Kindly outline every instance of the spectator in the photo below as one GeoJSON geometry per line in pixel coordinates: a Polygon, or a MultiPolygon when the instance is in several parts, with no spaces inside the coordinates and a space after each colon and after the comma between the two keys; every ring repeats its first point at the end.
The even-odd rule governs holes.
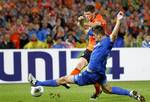
{"type": "Polygon", "coordinates": [[[27,34],[23,32],[20,36],[20,46],[21,50],[29,41],[29,38],[27,34]]]}
{"type": "Polygon", "coordinates": [[[52,48],[66,48],[65,44],[62,39],[61,37],[57,37],[55,43],[52,48]]]}
{"type": "Polygon", "coordinates": [[[77,41],[76,46],[78,48],[85,48],[87,45],[87,43],[85,39],[85,35],[83,34],[82,34],[79,39],[79,41],[77,41]]]}
{"type": "Polygon", "coordinates": [[[0,35],[0,49],[5,49],[4,38],[4,36],[2,35],[0,35]]]}
{"type": "Polygon", "coordinates": [[[77,45],[76,44],[75,40],[72,34],[68,34],[68,36],[66,40],[67,48],[73,48],[77,45]]]}
{"type": "Polygon", "coordinates": [[[38,25],[40,24],[34,25],[33,23],[29,23],[27,30],[27,33],[30,39],[32,35],[35,34],[37,35],[39,31],[40,26],[38,25]]]}
{"type": "Polygon", "coordinates": [[[10,35],[8,34],[4,34],[6,35],[1,35],[0,38],[0,49],[14,49],[15,47],[14,43],[10,41],[10,35]]]}
{"type": "Polygon", "coordinates": [[[114,43],[113,47],[116,48],[124,47],[124,38],[125,32],[123,28],[120,28],[120,30],[117,37],[116,41],[114,43]]]}
{"type": "Polygon", "coordinates": [[[29,42],[23,47],[26,49],[33,49],[44,48],[48,48],[48,44],[44,42],[39,41],[36,36],[36,34],[32,34],[32,35],[29,42]]]}
{"type": "MultiPolygon", "coordinates": [[[[73,39],[76,39],[75,40],[75,47],[76,47],[83,48],[87,39],[87,37],[88,36],[84,37],[86,41],[84,41],[84,43],[81,43],[81,39],[83,32],[82,27],[78,27],[76,23],[78,17],[83,14],[84,8],[86,5],[90,4],[95,5],[96,11],[96,13],[101,13],[104,18],[109,26],[107,26],[107,33],[110,34],[113,28],[115,23],[114,16],[116,16],[117,12],[118,9],[124,11],[126,15],[123,28],[124,28],[126,34],[122,40],[123,36],[118,38],[117,42],[115,44],[116,47],[123,46],[123,40],[124,42],[124,47],[140,47],[143,40],[143,36],[149,34],[150,24],[150,5],[149,7],[150,1],[148,0],[122,0],[124,1],[116,0],[0,0],[0,34],[9,34],[10,36],[10,41],[12,41],[17,49],[21,48],[28,42],[26,41],[31,39],[32,34],[36,34],[37,37],[40,41],[47,42],[47,36],[49,33],[51,37],[54,38],[60,37],[67,41],[63,41],[68,43],[68,34],[68,33],[71,29],[73,33],[73,39]],[[24,33],[27,33],[28,38],[24,36],[24,33]],[[119,44],[118,40],[122,42],[122,44],[117,45],[119,44]],[[83,44],[82,47],[79,45],[83,44]],[[24,37],[26,38],[28,39],[24,39],[24,37]],[[143,33],[143,35],[140,34],[143,33]]],[[[48,42],[51,46],[52,42],[48,40],[48,42]]],[[[72,39],[70,36],[69,34],[69,39],[72,39]]],[[[66,45],[66,43],[63,44],[66,45]]],[[[85,22],[84,20],[83,23],[85,22]]]]}
{"type": "Polygon", "coordinates": [[[48,27],[48,23],[47,22],[43,22],[42,25],[42,27],[37,34],[37,39],[43,42],[45,41],[47,36],[50,34],[51,34],[51,32],[49,28],[46,27],[48,27]]]}
{"type": "Polygon", "coordinates": [[[10,37],[10,39],[14,44],[16,49],[19,49],[20,47],[20,34],[18,32],[14,32],[10,37]]]}
{"type": "Polygon", "coordinates": [[[64,39],[65,35],[64,28],[61,26],[60,25],[56,26],[53,30],[54,39],[55,38],[58,39],[56,38],[60,37],[64,39]]]}
{"type": "Polygon", "coordinates": [[[136,39],[137,45],[137,47],[141,47],[142,46],[142,42],[144,38],[143,37],[143,32],[139,32],[139,33],[136,39]]]}
{"type": "Polygon", "coordinates": [[[120,36],[119,35],[114,43],[113,47],[115,48],[119,48],[124,47],[124,41],[123,37],[120,36]]]}
{"type": "Polygon", "coordinates": [[[124,39],[125,43],[125,47],[133,47],[134,38],[133,37],[131,34],[126,34],[125,37],[125,41],[124,39]]]}
{"type": "Polygon", "coordinates": [[[142,40],[142,47],[145,48],[150,48],[150,35],[145,35],[144,40],[143,42],[142,40]]]}
{"type": "Polygon", "coordinates": [[[52,47],[54,43],[53,39],[52,39],[51,35],[48,35],[46,41],[47,45],[48,43],[48,48],[52,48],[52,47]]]}
{"type": "Polygon", "coordinates": [[[10,34],[5,34],[4,36],[4,40],[5,48],[8,49],[14,49],[15,47],[14,43],[11,41],[10,40],[10,34]]]}

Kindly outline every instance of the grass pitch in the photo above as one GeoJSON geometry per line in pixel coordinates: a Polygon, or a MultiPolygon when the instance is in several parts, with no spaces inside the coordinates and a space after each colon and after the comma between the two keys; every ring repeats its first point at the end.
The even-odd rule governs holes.
{"type": "MultiPolygon", "coordinates": [[[[28,84],[0,84],[0,102],[93,102],[89,100],[90,96],[92,95],[94,91],[94,87],[92,85],[79,87],[80,86],[74,85],[72,85],[70,89],[65,89],[65,88],[61,86],[56,88],[48,87],[44,87],[45,90],[43,95],[40,97],[35,97],[31,96],[30,91],[30,85],[28,84]]],[[[138,82],[108,82],[113,86],[119,86],[123,88],[131,90],[133,89],[137,90],[145,96],[146,100],[146,102],[150,102],[150,81],[140,81],[138,82]]],[[[127,96],[110,95],[103,93],[102,93],[98,99],[97,98],[96,102],[137,102],[137,101],[127,96]]]]}

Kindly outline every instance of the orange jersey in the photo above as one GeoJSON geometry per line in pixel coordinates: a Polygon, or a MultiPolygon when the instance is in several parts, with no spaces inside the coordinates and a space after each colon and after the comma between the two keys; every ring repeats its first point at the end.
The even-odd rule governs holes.
{"type": "MultiPolygon", "coordinates": [[[[102,26],[105,31],[106,31],[106,22],[100,14],[97,14],[95,18],[92,20],[90,21],[93,23],[98,23],[99,22],[102,26]]],[[[87,48],[88,50],[93,51],[94,47],[96,43],[95,38],[93,36],[89,36],[89,40],[87,48]]]]}
{"type": "Polygon", "coordinates": [[[99,22],[105,31],[106,29],[106,22],[100,14],[97,14],[95,18],[92,20],[90,21],[93,23],[99,22]]]}
{"type": "Polygon", "coordinates": [[[88,50],[93,51],[94,47],[94,46],[96,43],[94,36],[89,36],[89,40],[87,48],[88,50]]]}

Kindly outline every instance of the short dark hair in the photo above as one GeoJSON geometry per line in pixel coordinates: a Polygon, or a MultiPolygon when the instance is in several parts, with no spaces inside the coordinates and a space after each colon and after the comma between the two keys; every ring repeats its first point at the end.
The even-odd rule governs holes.
{"type": "Polygon", "coordinates": [[[95,11],[95,7],[92,5],[88,5],[86,6],[84,11],[87,12],[89,12],[94,13],[95,11]]]}
{"type": "Polygon", "coordinates": [[[100,34],[105,35],[105,32],[102,26],[101,25],[97,25],[93,27],[92,26],[92,31],[96,33],[97,35],[100,34]]]}

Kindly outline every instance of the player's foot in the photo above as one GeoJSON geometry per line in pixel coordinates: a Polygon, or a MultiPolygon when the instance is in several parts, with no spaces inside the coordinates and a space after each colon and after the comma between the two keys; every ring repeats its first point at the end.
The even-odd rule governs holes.
{"type": "Polygon", "coordinates": [[[140,101],[141,102],[145,102],[145,100],[144,96],[140,95],[137,91],[133,90],[132,92],[131,90],[131,97],[133,97],[135,99],[140,101]]]}
{"type": "Polygon", "coordinates": [[[96,101],[96,100],[102,92],[103,91],[99,92],[98,94],[94,93],[90,98],[90,100],[95,101],[96,101]]]}
{"type": "Polygon", "coordinates": [[[90,98],[90,100],[95,101],[96,101],[96,100],[99,95],[95,94],[93,94],[90,98]]]}
{"type": "Polygon", "coordinates": [[[63,86],[67,89],[71,88],[70,87],[70,84],[62,84],[62,86],[63,86]]]}
{"type": "Polygon", "coordinates": [[[28,77],[28,81],[32,86],[36,86],[35,85],[37,81],[35,77],[30,73],[29,73],[28,77]]]}

